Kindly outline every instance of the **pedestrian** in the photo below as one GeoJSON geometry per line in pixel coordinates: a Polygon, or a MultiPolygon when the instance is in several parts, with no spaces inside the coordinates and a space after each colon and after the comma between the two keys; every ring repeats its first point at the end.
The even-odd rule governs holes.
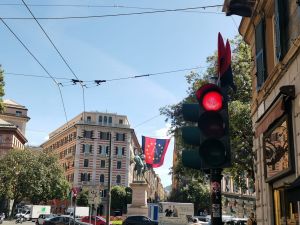
{"type": "Polygon", "coordinates": [[[250,215],[250,216],[247,221],[247,225],[257,225],[256,219],[255,219],[253,211],[250,215]]]}
{"type": "Polygon", "coordinates": [[[173,212],[171,208],[171,206],[169,206],[165,211],[166,214],[164,215],[167,217],[171,217],[171,216],[173,212]]]}

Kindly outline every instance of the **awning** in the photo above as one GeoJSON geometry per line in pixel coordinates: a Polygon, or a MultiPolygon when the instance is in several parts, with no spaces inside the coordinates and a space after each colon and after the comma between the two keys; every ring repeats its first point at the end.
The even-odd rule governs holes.
{"type": "Polygon", "coordinates": [[[294,180],[290,185],[290,186],[286,188],[286,195],[287,199],[289,202],[293,202],[300,201],[300,176],[294,180]]]}

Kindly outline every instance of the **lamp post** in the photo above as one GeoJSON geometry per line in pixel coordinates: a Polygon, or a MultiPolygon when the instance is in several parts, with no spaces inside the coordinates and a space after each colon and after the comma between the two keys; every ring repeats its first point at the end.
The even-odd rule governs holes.
{"type": "Polygon", "coordinates": [[[112,161],[112,139],[111,132],[109,132],[109,157],[108,174],[108,187],[107,200],[106,221],[106,225],[109,225],[110,223],[110,214],[111,198],[111,183],[112,161]]]}

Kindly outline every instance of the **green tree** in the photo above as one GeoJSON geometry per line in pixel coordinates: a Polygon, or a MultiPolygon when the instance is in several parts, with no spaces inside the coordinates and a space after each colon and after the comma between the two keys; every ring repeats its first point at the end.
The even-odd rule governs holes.
{"type": "Polygon", "coordinates": [[[3,112],[4,107],[3,105],[3,101],[2,97],[4,96],[4,85],[5,85],[4,81],[3,70],[1,68],[1,64],[0,66],[0,113],[3,112]]]}
{"type": "MultiPolygon", "coordinates": [[[[250,112],[251,90],[251,78],[250,74],[251,56],[250,49],[240,36],[238,36],[231,42],[232,50],[232,65],[231,63],[235,83],[237,86],[237,92],[229,92],[230,101],[229,104],[230,128],[231,135],[232,163],[232,168],[225,170],[225,173],[229,173],[234,179],[240,187],[245,188],[245,176],[252,178],[252,184],[254,179],[253,173],[252,134],[252,128],[250,112]]],[[[184,146],[184,145],[181,139],[180,128],[183,126],[188,125],[188,122],[184,121],[181,114],[182,104],[196,102],[195,92],[199,87],[208,82],[209,78],[216,76],[217,60],[217,51],[214,55],[207,57],[207,62],[208,66],[205,72],[201,74],[192,72],[186,76],[187,81],[189,86],[187,92],[187,97],[177,104],[166,106],[160,109],[160,113],[166,116],[166,122],[171,121],[171,127],[169,131],[175,136],[176,142],[176,148],[178,159],[178,164],[173,167],[171,173],[179,179],[179,186],[184,183],[186,178],[189,179],[193,178],[205,183],[205,177],[203,171],[199,171],[183,167],[181,161],[181,150],[184,146]]]]}
{"type": "Polygon", "coordinates": [[[203,209],[209,209],[210,198],[210,194],[208,186],[198,182],[199,181],[190,181],[189,184],[177,190],[172,190],[172,191],[168,199],[168,201],[179,202],[187,202],[194,203],[194,208],[196,213],[199,209],[205,210],[203,209]]]}
{"type": "Polygon", "coordinates": [[[113,186],[111,190],[111,208],[114,210],[122,210],[123,212],[126,211],[127,207],[127,195],[125,187],[121,186],[113,186]]]}
{"type": "Polygon", "coordinates": [[[16,205],[25,199],[35,204],[57,198],[61,199],[66,197],[69,189],[69,184],[66,180],[62,169],[58,162],[56,157],[40,152],[36,152],[24,149],[26,150],[11,150],[4,157],[0,159],[0,195],[14,200],[13,209],[12,213],[16,205]]]}
{"type": "Polygon", "coordinates": [[[78,195],[76,202],[77,205],[80,206],[89,206],[88,200],[89,192],[88,190],[84,190],[86,191],[81,191],[78,195]]]}

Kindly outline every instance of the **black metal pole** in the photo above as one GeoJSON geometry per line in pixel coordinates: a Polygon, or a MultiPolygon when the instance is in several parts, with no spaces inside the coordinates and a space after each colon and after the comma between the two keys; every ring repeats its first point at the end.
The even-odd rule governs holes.
{"type": "Polygon", "coordinates": [[[221,185],[222,173],[221,175],[222,169],[211,169],[210,183],[211,193],[211,224],[214,225],[222,225],[222,211],[221,192],[221,185]]]}
{"type": "Polygon", "coordinates": [[[108,174],[108,187],[107,200],[106,221],[106,225],[110,225],[110,213],[111,197],[111,173],[112,167],[111,169],[112,161],[112,136],[110,131],[109,134],[109,142],[110,140],[109,147],[109,157],[108,174]]]}

